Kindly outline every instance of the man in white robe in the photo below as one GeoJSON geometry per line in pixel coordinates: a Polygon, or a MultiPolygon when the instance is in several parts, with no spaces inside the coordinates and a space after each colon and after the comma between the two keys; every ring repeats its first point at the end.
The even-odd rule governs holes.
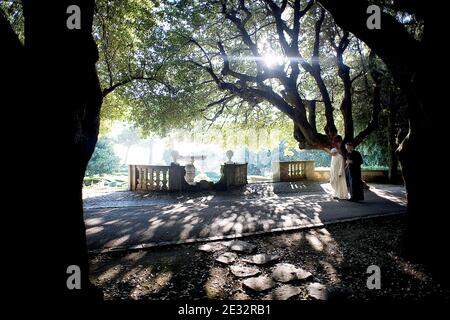
{"type": "Polygon", "coordinates": [[[330,181],[333,192],[333,198],[338,199],[348,199],[348,192],[345,173],[344,164],[344,158],[335,147],[330,151],[331,155],[330,176],[330,181]]]}

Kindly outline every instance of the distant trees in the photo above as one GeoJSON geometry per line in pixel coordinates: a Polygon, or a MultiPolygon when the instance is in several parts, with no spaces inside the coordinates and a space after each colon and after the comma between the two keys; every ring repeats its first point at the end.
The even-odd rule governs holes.
{"type": "Polygon", "coordinates": [[[96,147],[90,161],[89,162],[86,171],[86,175],[90,176],[96,174],[102,175],[103,174],[110,174],[114,172],[118,168],[120,159],[114,152],[111,140],[105,137],[100,137],[97,142],[96,147]]]}

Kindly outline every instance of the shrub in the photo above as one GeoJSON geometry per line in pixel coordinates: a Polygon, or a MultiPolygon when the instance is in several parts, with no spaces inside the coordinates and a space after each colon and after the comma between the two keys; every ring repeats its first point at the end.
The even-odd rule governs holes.
{"type": "Polygon", "coordinates": [[[100,175],[107,174],[111,174],[119,167],[119,163],[120,159],[115,154],[112,146],[112,142],[106,137],[101,137],[98,141],[94,152],[88,164],[86,171],[86,176],[91,176],[96,174],[100,175]]]}

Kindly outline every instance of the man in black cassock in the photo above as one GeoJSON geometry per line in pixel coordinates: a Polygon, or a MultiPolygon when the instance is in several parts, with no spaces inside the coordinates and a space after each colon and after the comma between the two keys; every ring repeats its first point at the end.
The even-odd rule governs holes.
{"type": "Polygon", "coordinates": [[[355,201],[364,200],[363,184],[361,174],[361,166],[363,162],[362,156],[358,151],[354,150],[353,144],[350,142],[348,142],[344,145],[347,151],[346,156],[346,173],[349,189],[351,196],[350,201],[355,201]]]}

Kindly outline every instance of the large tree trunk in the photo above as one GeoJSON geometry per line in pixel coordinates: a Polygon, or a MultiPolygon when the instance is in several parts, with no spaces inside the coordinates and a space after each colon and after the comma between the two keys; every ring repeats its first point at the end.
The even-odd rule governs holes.
{"type": "Polygon", "coordinates": [[[398,148],[398,153],[407,192],[408,208],[408,226],[405,241],[405,251],[412,257],[424,262],[444,281],[449,282],[448,272],[442,260],[442,254],[448,250],[448,241],[447,230],[449,219],[444,206],[445,193],[447,180],[445,174],[440,176],[437,165],[441,158],[440,154],[441,146],[439,130],[445,128],[443,123],[447,118],[443,107],[444,103],[443,96],[436,93],[441,91],[437,82],[430,83],[429,79],[438,79],[439,68],[430,68],[428,62],[431,56],[439,61],[435,55],[446,50],[442,48],[438,48],[437,44],[441,43],[437,36],[437,29],[433,24],[441,19],[432,15],[428,12],[424,12],[425,26],[423,39],[417,62],[417,66],[409,87],[402,88],[406,94],[408,103],[409,125],[409,133],[398,148]]]}
{"type": "Polygon", "coordinates": [[[387,127],[388,153],[387,157],[388,167],[388,183],[398,183],[398,160],[396,155],[396,151],[398,147],[396,140],[396,136],[397,132],[396,127],[398,107],[396,101],[395,93],[393,89],[391,89],[389,99],[389,105],[387,121],[387,127]]]}
{"type": "Polygon", "coordinates": [[[368,1],[359,0],[336,1],[332,0],[318,0],[333,16],[337,24],[342,28],[348,30],[368,45],[387,65],[396,83],[407,97],[410,129],[407,136],[399,147],[398,153],[407,192],[408,225],[405,244],[406,252],[426,263],[441,276],[447,279],[441,257],[448,249],[447,225],[443,220],[448,218],[442,208],[443,190],[441,186],[442,177],[433,171],[433,166],[439,159],[439,134],[435,131],[442,128],[438,121],[445,121],[443,96],[435,93],[441,92],[435,87],[440,84],[429,80],[438,78],[439,68],[434,68],[428,64],[430,60],[427,55],[437,55],[432,58],[436,61],[441,61],[438,55],[446,49],[437,47],[441,42],[437,35],[441,18],[434,16],[440,13],[434,6],[424,3],[414,9],[424,19],[425,25],[423,40],[418,43],[390,14],[382,13],[382,26],[380,30],[369,30],[366,25],[368,1]]]}
{"type": "Polygon", "coordinates": [[[39,143],[40,152],[45,155],[42,170],[47,174],[53,174],[56,178],[57,183],[48,179],[52,183],[46,186],[48,192],[42,195],[42,201],[46,204],[41,216],[34,212],[29,221],[35,229],[33,243],[41,248],[41,270],[46,288],[51,290],[56,297],[87,297],[97,292],[89,281],[89,270],[82,202],[82,182],[87,164],[94,150],[97,139],[99,120],[99,113],[102,101],[102,97],[95,66],[98,57],[96,45],[91,34],[94,9],[94,0],[61,0],[54,2],[39,2],[32,0],[24,0],[23,5],[25,20],[25,48],[28,65],[28,81],[24,88],[24,93],[34,97],[32,101],[37,123],[36,138],[39,143]],[[66,21],[70,14],[65,13],[70,5],[78,5],[81,10],[81,30],[69,30],[66,25],[66,21]],[[66,283],[68,277],[67,268],[72,265],[77,265],[81,270],[81,290],[68,290],[66,283]]]}

